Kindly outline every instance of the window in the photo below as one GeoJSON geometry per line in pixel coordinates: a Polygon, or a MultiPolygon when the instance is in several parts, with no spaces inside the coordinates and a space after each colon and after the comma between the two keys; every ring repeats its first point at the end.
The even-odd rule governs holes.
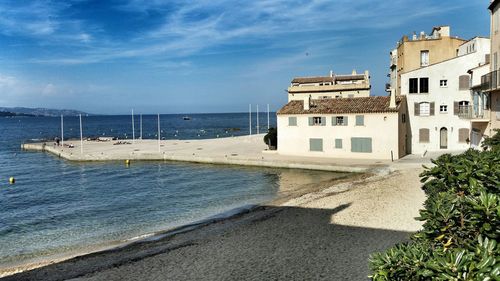
{"type": "Polygon", "coordinates": [[[409,81],[409,93],[418,93],[418,78],[410,78],[409,81]]]}
{"type": "Polygon", "coordinates": [[[347,126],[348,124],[348,116],[335,116],[333,117],[332,118],[332,125],[335,126],[347,126]]]}
{"type": "Polygon", "coordinates": [[[335,139],[335,148],[337,149],[341,149],[342,147],[342,139],[335,139]]]}
{"type": "Polygon", "coordinates": [[[364,115],[356,115],[356,126],[364,126],[364,115]]]}
{"type": "Polygon", "coordinates": [[[454,115],[467,116],[470,112],[469,105],[469,101],[460,101],[458,102],[454,102],[454,115]]]}
{"type": "Polygon", "coordinates": [[[429,51],[427,50],[423,50],[425,51],[421,51],[421,66],[428,66],[429,64],[429,51]]]}
{"type": "Polygon", "coordinates": [[[326,117],[309,117],[309,126],[325,126],[326,124],[326,117]]]}
{"type": "Polygon", "coordinates": [[[425,128],[421,128],[420,130],[419,128],[419,142],[422,143],[429,143],[429,129],[425,128]]]}
{"type": "Polygon", "coordinates": [[[428,93],[429,91],[429,78],[420,78],[420,93],[428,93]]]}
{"type": "Polygon", "coordinates": [[[351,152],[370,153],[372,152],[372,138],[364,138],[358,137],[355,137],[351,138],[351,152]]]}
{"type": "Polygon", "coordinates": [[[311,138],[310,141],[310,151],[315,151],[322,152],[323,150],[323,139],[315,138],[311,138]]]}
{"type": "Polygon", "coordinates": [[[457,140],[461,143],[463,143],[467,142],[467,141],[469,137],[469,129],[467,128],[459,128],[459,140],[457,140]]]}
{"type": "Polygon", "coordinates": [[[288,120],[288,126],[297,126],[297,117],[289,117],[288,120]]]}
{"type": "Polygon", "coordinates": [[[440,80],[440,87],[447,87],[448,85],[447,84],[447,80],[440,80]]]}
{"type": "Polygon", "coordinates": [[[440,113],[447,113],[448,112],[447,105],[440,105],[440,113]]]}
{"type": "Polygon", "coordinates": [[[419,112],[420,112],[419,116],[430,116],[430,104],[427,102],[421,102],[419,105],[419,112]]]}
{"type": "Polygon", "coordinates": [[[462,75],[460,76],[459,77],[459,90],[469,90],[470,86],[470,79],[469,75],[462,75]]]}

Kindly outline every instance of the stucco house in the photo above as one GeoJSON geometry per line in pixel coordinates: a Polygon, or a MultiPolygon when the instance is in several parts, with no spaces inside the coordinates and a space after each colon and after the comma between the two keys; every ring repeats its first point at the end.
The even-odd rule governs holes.
{"type": "Polygon", "coordinates": [[[285,155],[340,158],[375,159],[397,159],[402,157],[406,154],[405,139],[407,132],[406,100],[404,96],[397,97],[393,96],[379,96],[352,98],[318,99],[306,98],[302,100],[291,100],[277,112],[278,138],[278,153],[285,155]]]}
{"type": "Polygon", "coordinates": [[[456,57],[423,67],[401,74],[401,95],[407,96],[408,108],[408,116],[411,133],[410,137],[411,143],[407,144],[411,149],[411,153],[421,154],[427,151],[435,151],[444,149],[451,150],[464,150],[470,147],[471,135],[471,119],[473,115],[473,96],[471,96],[471,84],[470,69],[487,64],[489,57],[490,40],[486,38],[476,37],[460,45],[456,57]]]}
{"type": "Polygon", "coordinates": [[[287,91],[288,95],[288,101],[297,100],[302,100],[306,97],[311,96],[312,99],[344,98],[363,97],[368,97],[370,94],[371,85],[370,84],[370,76],[368,70],[361,74],[358,74],[355,70],[349,75],[344,75],[334,74],[332,70],[328,76],[297,77],[292,80],[290,86],[287,91]]]}

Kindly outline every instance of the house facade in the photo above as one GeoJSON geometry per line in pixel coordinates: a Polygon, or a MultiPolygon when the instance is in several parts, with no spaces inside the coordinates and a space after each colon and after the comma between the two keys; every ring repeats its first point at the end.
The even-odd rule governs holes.
{"type": "Polygon", "coordinates": [[[398,95],[402,93],[401,75],[408,72],[456,57],[459,46],[463,44],[466,40],[461,39],[456,37],[450,36],[450,26],[434,27],[430,35],[422,31],[418,36],[415,32],[411,37],[405,35],[397,44],[396,49],[391,52],[390,74],[396,77],[390,81],[389,89],[394,89],[398,95]]]}
{"type": "Polygon", "coordinates": [[[471,90],[471,79],[470,70],[487,64],[489,59],[490,39],[477,37],[462,43],[457,49],[455,57],[401,74],[401,95],[407,96],[411,143],[407,143],[413,153],[420,154],[429,151],[435,151],[444,149],[453,150],[464,150],[470,147],[471,137],[471,120],[474,115],[474,106],[479,106],[479,96],[474,105],[474,94],[471,90]]]}
{"type": "Polygon", "coordinates": [[[371,88],[369,72],[367,71],[359,75],[355,70],[349,75],[342,75],[334,74],[332,70],[328,76],[300,77],[296,77],[291,81],[291,85],[288,89],[288,101],[297,100],[303,100],[309,96],[313,99],[345,98],[364,97],[369,97],[371,88]]]}
{"type": "Polygon", "coordinates": [[[404,97],[386,96],[333,99],[315,99],[291,100],[277,112],[278,138],[278,153],[285,155],[361,159],[398,159],[406,155],[405,138],[407,131],[406,101],[404,97]]]}
{"type": "Polygon", "coordinates": [[[490,136],[494,133],[493,129],[500,129],[500,74],[499,65],[500,45],[500,33],[499,35],[500,27],[500,1],[498,0],[490,1],[489,9],[490,11],[490,27],[491,47],[490,51],[491,55],[491,59],[489,73],[485,74],[481,77],[481,90],[487,94],[489,99],[489,117],[488,115],[489,122],[486,126],[485,130],[485,134],[490,136]]]}

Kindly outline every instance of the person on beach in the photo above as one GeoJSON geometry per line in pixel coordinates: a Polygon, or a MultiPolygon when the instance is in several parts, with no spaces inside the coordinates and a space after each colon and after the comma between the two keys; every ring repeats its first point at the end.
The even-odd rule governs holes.
{"type": "Polygon", "coordinates": [[[60,141],[59,137],[55,137],[55,144],[58,146],[60,146],[60,141]]]}

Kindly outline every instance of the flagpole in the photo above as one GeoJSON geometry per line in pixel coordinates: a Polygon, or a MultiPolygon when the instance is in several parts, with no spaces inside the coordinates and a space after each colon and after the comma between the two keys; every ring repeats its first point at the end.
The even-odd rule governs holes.
{"type": "Polygon", "coordinates": [[[269,132],[270,126],[270,115],[269,104],[267,104],[267,120],[268,125],[267,127],[269,132]]]}
{"type": "Polygon", "coordinates": [[[261,133],[260,132],[259,123],[259,106],[257,103],[256,108],[256,126],[257,134],[261,133]]]}
{"type": "Polygon", "coordinates": [[[140,137],[141,141],[143,137],[142,134],[142,114],[140,114],[140,137]]]}
{"type": "Polygon", "coordinates": [[[158,119],[158,152],[161,152],[160,143],[161,136],[160,125],[160,114],[157,115],[158,119]]]}
{"type": "Polygon", "coordinates": [[[249,135],[252,135],[252,123],[251,108],[251,104],[249,104],[249,135]]]}
{"type": "Polygon", "coordinates": [[[132,108],[132,131],[133,143],[135,143],[135,134],[134,119],[134,111],[132,108]]]}
{"type": "Polygon", "coordinates": [[[61,144],[64,149],[64,125],[63,116],[61,113],[61,144]]]}
{"type": "Polygon", "coordinates": [[[83,154],[83,138],[82,123],[82,118],[81,114],[79,114],[80,130],[80,138],[81,144],[80,146],[81,154],[83,154]]]}

